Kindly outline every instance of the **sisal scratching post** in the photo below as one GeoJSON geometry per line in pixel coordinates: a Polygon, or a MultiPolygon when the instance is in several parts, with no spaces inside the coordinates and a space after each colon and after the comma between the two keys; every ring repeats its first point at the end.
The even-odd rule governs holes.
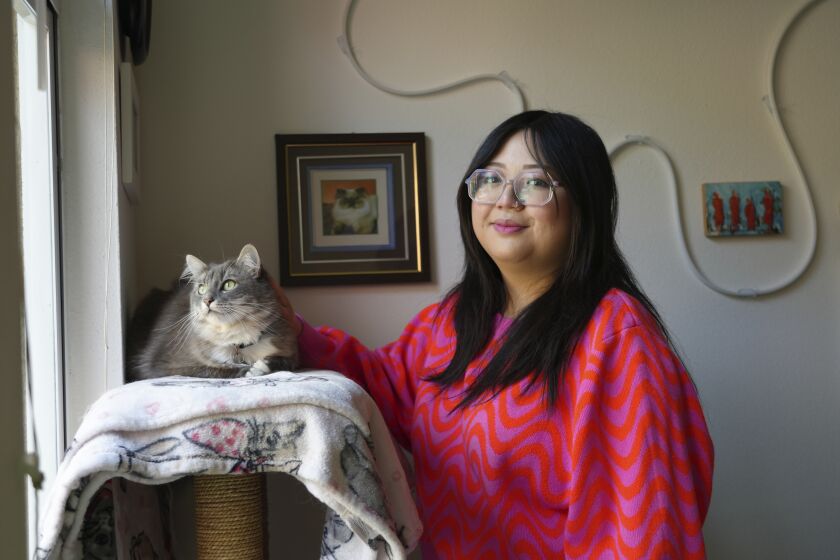
{"type": "Polygon", "coordinates": [[[265,474],[224,475],[203,475],[194,477],[196,546],[198,560],[262,560],[267,557],[266,538],[265,474]]]}

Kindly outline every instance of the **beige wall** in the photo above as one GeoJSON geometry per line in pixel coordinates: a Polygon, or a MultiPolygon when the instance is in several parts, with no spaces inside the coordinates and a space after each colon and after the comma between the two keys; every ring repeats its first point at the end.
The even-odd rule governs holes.
{"type": "Polygon", "coordinates": [[[24,452],[24,411],[21,345],[21,315],[23,296],[22,261],[20,250],[20,229],[17,188],[15,95],[13,73],[14,50],[12,37],[14,10],[7,4],[5,9],[0,11],[0,85],[0,138],[0,260],[5,270],[0,276],[0,292],[5,303],[0,314],[0,375],[3,389],[0,393],[0,494],[3,503],[0,512],[0,541],[5,559],[25,559],[27,542],[25,504],[25,480],[22,468],[24,452]]]}
{"type": "MultiPolygon", "coordinates": [[[[529,2],[361,0],[356,11],[352,35],[362,64],[382,81],[397,87],[421,88],[477,73],[507,71],[523,86],[531,107],[570,111],[594,125],[610,147],[630,133],[650,135],[667,148],[677,164],[689,245],[710,278],[728,287],[762,287],[795,269],[809,241],[803,190],[764,104],[767,62],[780,30],[801,3],[783,0],[602,2],[535,0],[529,2]],[[703,236],[699,188],[704,181],[769,180],[784,183],[787,234],[775,239],[711,241],[703,236]]],[[[142,109],[142,202],[136,211],[137,290],[166,285],[179,270],[186,251],[211,259],[233,255],[246,241],[257,244],[270,271],[278,272],[274,133],[426,131],[434,283],[424,285],[288,289],[296,308],[312,321],[346,328],[371,345],[392,340],[415,312],[446,290],[458,276],[461,259],[453,197],[455,186],[479,141],[492,126],[518,109],[515,99],[501,84],[485,84],[430,98],[407,100],[375,91],[356,74],[337,46],[345,3],[287,0],[258,2],[168,2],[155,4],[151,55],[137,71],[142,109]]],[[[801,281],[782,293],[757,300],[735,300],[715,294],[696,281],[683,261],[664,163],[651,151],[631,149],[615,162],[622,200],[619,239],[642,283],[659,306],[682,349],[703,398],[717,452],[714,499],[705,531],[711,558],[834,558],[840,556],[840,474],[840,348],[838,344],[840,265],[840,192],[835,185],[840,172],[840,113],[835,106],[840,86],[840,1],[827,1],[815,7],[792,31],[779,59],[778,99],[813,188],[818,211],[820,241],[815,262],[801,281]]]]}

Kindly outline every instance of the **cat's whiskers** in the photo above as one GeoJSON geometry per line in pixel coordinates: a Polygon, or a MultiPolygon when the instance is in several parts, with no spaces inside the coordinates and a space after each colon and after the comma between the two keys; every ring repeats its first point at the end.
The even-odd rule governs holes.
{"type": "Polygon", "coordinates": [[[267,305],[247,302],[240,302],[235,304],[228,304],[224,307],[225,311],[243,318],[248,317],[253,321],[260,323],[262,327],[267,326],[280,317],[279,313],[267,305]],[[262,312],[258,314],[254,312],[262,312]]]}
{"type": "Polygon", "coordinates": [[[178,330],[173,337],[173,352],[177,353],[181,351],[186,344],[190,337],[190,335],[198,320],[200,311],[191,308],[189,312],[184,317],[182,323],[178,330]]]}
{"type": "Polygon", "coordinates": [[[190,312],[174,323],[170,327],[164,330],[169,331],[176,329],[172,336],[173,351],[178,352],[183,348],[189,338],[190,333],[193,327],[195,320],[195,312],[191,310],[190,312]]]}
{"type": "Polygon", "coordinates": [[[167,332],[177,328],[181,327],[186,323],[190,321],[190,315],[184,315],[184,316],[175,321],[168,325],[154,329],[153,330],[157,332],[167,332]]]}
{"type": "Polygon", "coordinates": [[[236,325],[245,328],[245,323],[241,320],[247,317],[243,314],[238,316],[235,310],[231,314],[235,317],[236,325]]]}
{"type": "Polygon", "coordinates": [[[282,317],[282,314],[268,306],[258,305],[242,304],[238,306],[238,311],[250,317],[257,322],[263,323],[263,327],[267,326],[271,324],[282,317]]]}
{"type": "Polygon", "coordinates": [[[277,312],[276,307],[271,305],[266,304],[257,302],[242,301],[231,305],[238,307],[262,310],[270,312],[276,314],[277,312]]]}
{"type": "Polygon", "coordinates": [[[257,329],[261,332],[265,331],[268,326],[270,326],[273,321],[267,320],[262,320],[242,310],[235,307],[232,307],[229,311],[230,315],[234,318],[238,325],[245,326],[242,320],[246,319],[251,323],[255,325],[257,329]]]}

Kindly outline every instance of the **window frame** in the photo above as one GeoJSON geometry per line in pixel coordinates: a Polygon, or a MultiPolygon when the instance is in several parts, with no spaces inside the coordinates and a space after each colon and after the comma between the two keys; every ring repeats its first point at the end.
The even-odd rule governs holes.
{"type": "MultiPolygon", "coordinates": [[[[56,151],[54,183],[58,189],[56,224],[59,239],[60,357],[63,372],[55,382],[61,386],[60,426],[49,429],[57,444],[56,463],[60,461],[86,410],[103,392],[123,384],[123,336],[126,316],[124,305],[130,277],[131,251],[131,224],[130,206],[120,179],[119,142],[119,74],[120,54],[115,0],[61,3],[56,0],[46,0],[55,14],[52,47],[54,83],[58,89],[54,101],[56,151]]],[[[29,516],[30,550],[33,545],[35,524],[33,511],[29,516]]],[[[49,439],[41,428],[38,433],[41,455],[49,439]]],[[[16,0],[32,8],[33,0],[16,0]]],[[[43,387],[33,387],[33,393],[44,393],[43,387]]]]}
{"type": "Polygon", "coordinates": [[[25,418],[24,425],[27,455],[37,458],[36,466],[44,476],[42,489],[38,492],[31,483],[27,485],[27,540],[30,554],[35,550],[41,502],[53,483],[66,445],[63,374],[63,337],[59,147],[56,48],[57,13],[55,7],[45,2],[47,34],[45,90],[38,89],[40,59],[38,27],[41,23],[31,1],[13,0],[12,9],[16,31],[14,49],[17,68],[15,80],[19,162],[18,166],[21,258],[23,267],[26,356],[23,369],[26,380],[25,418]]]}

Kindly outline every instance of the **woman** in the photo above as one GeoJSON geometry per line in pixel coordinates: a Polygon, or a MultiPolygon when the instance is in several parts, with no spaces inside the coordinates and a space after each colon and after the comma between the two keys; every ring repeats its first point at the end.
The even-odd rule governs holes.
{"type": "Polygon", "coordinates": [[[420,514],[424,524],[423,558],[704,558],[702,527],[711,495],[713,450],[695,388],[673,349],[659,315],[636,283],[615,242],[616,187],[608,155],[597,133],[573,116],[531,110],[508,119],[491,132],[469,166],[457,198],[466,261],[462,280],[442,301],[421,311],[393,344],[371,351],[345,333],[329,328],[314,329],[301,320],[299,342],[302,365],[340,371],[362,384],[372,394],[397,440],[414,454],[420,514]]]}

